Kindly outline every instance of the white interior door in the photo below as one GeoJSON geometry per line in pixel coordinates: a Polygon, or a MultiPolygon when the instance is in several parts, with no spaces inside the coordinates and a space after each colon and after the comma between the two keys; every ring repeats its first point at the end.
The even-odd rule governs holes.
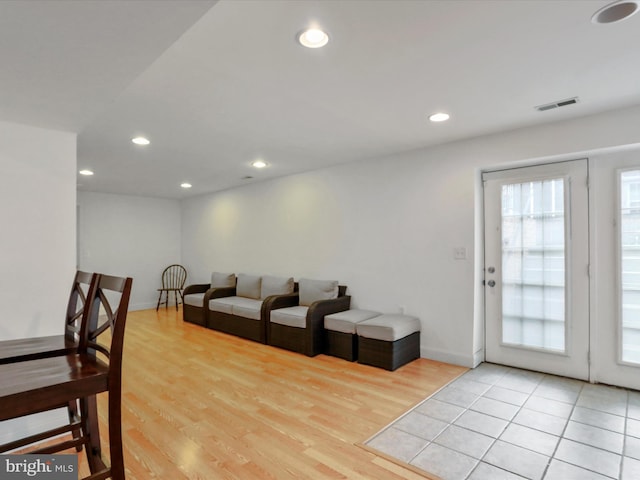
{"type": "Polygon", "coordinates": [[[588,380],[589,376],[589,248],[588,163],[586,159],[484,173],[485,255],[486,361],[588,380]]]}

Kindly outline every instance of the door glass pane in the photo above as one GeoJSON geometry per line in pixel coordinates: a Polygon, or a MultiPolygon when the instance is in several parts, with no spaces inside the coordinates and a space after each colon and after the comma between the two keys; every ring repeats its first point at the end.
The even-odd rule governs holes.
{"type": "Polygon", "coordinates": [[[620,226],[621,251],[622,319],[622,361],[640,364],[640,170],[621,172],[620,191],[621,199],[620,226]]]}
{"type": "Polygon", "coordinates": [[[564,183],[562,178],[542,181],[502,185],[502,342],[506,344],[565,352],[565,238],[564,183]]]}

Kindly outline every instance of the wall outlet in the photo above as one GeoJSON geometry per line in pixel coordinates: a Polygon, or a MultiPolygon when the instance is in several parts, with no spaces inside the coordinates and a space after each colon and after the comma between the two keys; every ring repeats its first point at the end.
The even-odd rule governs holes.
{"type": "Polygon", "coordinates": [[[462,260],[466,259],[466,248],[464,247],[455,247],[453,253],[454,259],[458,260],[462,260]]]}

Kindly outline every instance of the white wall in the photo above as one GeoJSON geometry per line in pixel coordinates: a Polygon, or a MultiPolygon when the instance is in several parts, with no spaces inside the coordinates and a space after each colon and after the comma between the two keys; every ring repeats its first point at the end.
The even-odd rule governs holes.
{"type": "MultiPolygon", "coordinates": [[[[0,240],[0,340],[63,334],[67,302],[75,270],[75,247],[76,231],[75,210],[76,188],[76,134],[48,130],[0,121],[0,163],[2,183],[0,190],[0,220],[2,227],[0,240]]],[[[0,430],[0,444],[59,425],[67,412],[48,412],[5,422],[0,430]]]]}
{"type": "Polygon", "coordinates": [[[0,121],[0,161],[2,184],[0,191],[0,220],[2,227],[0,244],[0,340],[62,334],[66,307],[75,269],[76,135],[71,133],[48,130],[0,121]]]}
{"type": "Polygon", "coordinates": [[[483,340],[481,200],[480,170],[495,166],[565,158],[579,158],[594,150],[640,142],[640,108],[636,107],[594,116],[494,135],[288,177],[188,199],[182,201],[182,260],[192,273],[189,283],[208,282],[212,270],[336,279],[348,286],[354,306],[388,312],[398,312],[401,305],[408,314],[417,315],[422,321],[421,356],[469,366],[477,363],[482,356],[483,340]],[[467,260],[453,260],[453,247],[466,247],[467,260]]]}
{"type": "Polygon", "coordinates": [[[180,263],[180,235],[181,226],[179,201],[175,200],[88,192],[78,192],[79,264],[80,269],[99,272],[119,276],[129,276],[133,278],[133,283],[129,311],[155,307],[158,299],[157,288],[161,287],[161,274],[165,267],[174,263],[180,263]]]}

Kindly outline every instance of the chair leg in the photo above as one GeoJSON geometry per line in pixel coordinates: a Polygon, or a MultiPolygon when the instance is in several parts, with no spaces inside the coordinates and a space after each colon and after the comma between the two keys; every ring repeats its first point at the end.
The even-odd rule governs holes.
{"type": "MultiPolygon", "coordinates": [[[[67,406],[68,412],[69,422],[72,423],[76,421],[79,417],[78,409],[78,405],[77,401],[69,401],[67,406]]],[[[72,431],[72,437],[75,439],[81,438],[82,434],[81,429],[79,428],[72,431]]],[[[81,452],[83,447],[79,444],[76,448],[76,451],[81,452]]]]}
{"type": "Polygon", "coordinates": [[[125,474],[122,435],[121,402],[121,388],[112,388],[109,392],[108,406],[109,414],[108,420],[109,424],[109,443],[111,466],[111,476],[112,480],[125,480],[125,474]]]}
{"type": "Polygon", "coordinates": [[[105,464],[101,456],[101,447],[99,429],[99,423],[97,405],[97,400],[95,394],[93,396],[81,399],[80,404],[84,433],[88,440],[85,447],[88,465],[91,473],[95,473],[105,468],[105,464]]]}
{"type": "Polygon", "coordinates": [[[174,290],[174,298],[176,311],[178,311],[178,295],[177,291],[174,290]]]}
{"type": "Polygon", "coordinates": [[[161,303],[162,295],[162,293],[163,293],[161,289],[159,296],[158,302],[157,305],[156,310],[157,312],[161,303]]]}

